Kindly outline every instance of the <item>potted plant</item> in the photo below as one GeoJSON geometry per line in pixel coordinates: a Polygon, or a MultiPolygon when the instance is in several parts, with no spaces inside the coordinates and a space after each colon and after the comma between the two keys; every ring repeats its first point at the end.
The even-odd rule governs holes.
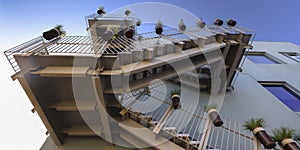
{"type": "Polygon", "coordinates": [[[43,36],[46,40],[50,40],[60,36],[65,36],[66,34],[67,33],[63,30],[63,26],[61,25],[56,25],[55,27],[50,30],[49,30],[45,32],[43,32],[43,36]]]}
{"type": "Polygon", "coordinates": [[[296,143],[292,138],[296,135],[295,134],[296,130],[291,128],[282,126],[283,127],[278,128],[273,130],[273,139],[277,142],[278,142],[280,146],[284,149],[289,150],[300,150],[299,146],[296,143]]]}
{"type": "Polygon", "coordinates": [[[181,31],[185,31],[186,30],[186,26],[183,21],[183,19],[181,19],[178,25],[178,29],[181,31]]]}
{"type": "Polygon", "coordinates": [[[202,22],[202,19],[199,19],[197,22],[197,26],[202,29],[203,28],[207,25],[206,24],[203,20],[202,22]]]}
{"type": "Polygon", "coordinates": [[[104,7],[100,6],[99,7],[97,11],[97,14],[101,15],[106,14],[105,9],[104,11],[104,7]]]}
{"type": "Polygon", "coordinates": [[[158,35],[162,34],[163,30],[163,26],[161,21],[158,21],[155,27],[155,31],[157,35],[158,33],[158,35]]]}
{"type": "Polygon", "coordinates": [[[238,22],[232,19],[228,19],[227,21],[227,25],[232,27],[236,25],[237,23],[238,22]]]}
{"type": "Polygon", "coordinates": [[[132,38],[134,34],[135,33],[134,28],[133,26],[129,26],[125,31],[124,34],[126,38],[132,38]]]}
{"type": "Polygon", "coordinates": [[[223,20],[222,20],[218,18],[216,18],[214,22],[214,25],[221,26],[223,25],[223,20]]]}
{"type": "Polygon", "coordinates": [[[119,27],[111,25],[110,25],[103,34],[102,37],[104,40],[108,41],[112,39],[117,37],[120,29],[119,28],[119,27]]]}
{"type": "Polygon", "coordinates": [[[215,127],[218,127],[223,125],[223,122],[219,114],[216,109],[217,108],[217,104],[212,104],[208,105],[204,107],[205,111],[206,112],[207,112],[210,119],[213,123],[215,127]]]}
{"type": "Polygon", "coordinates": [[[137,19],[136,24],[138,26],[140,26],[142,21],[140,20],[142,19],[137,19]]]}
{"type": "Polygon", "coordinates": [[[174,109],[178,109],[180,105],[180,92],[181,94],[180,90],[176,89],[172,91],[171,90],[171,95],[172,105],[174,109]]]}
{"type": "Polygon", "coordinates": [[[265,125],[265,122],[263,118],[252,118],[249,120],[244,122],[243,127],[247,130],[248,130],[252,131],[256,138],[263,144],[265,148],[270,149],[275,147],[276,145],[276,144],[272,139],[267,133],[264,129],[265,125]]]}
{"type": "Polygon", "coordinates": [[[131,14],[131,11],[128,9],[126,9],[124,13],[127,17],[128,16],[131,14]]]}

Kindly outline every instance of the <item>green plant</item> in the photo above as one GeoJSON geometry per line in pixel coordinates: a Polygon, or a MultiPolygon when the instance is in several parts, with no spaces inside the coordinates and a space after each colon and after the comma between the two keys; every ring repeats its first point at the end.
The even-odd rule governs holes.
{"type": "Polygon", "coordinates": [[[211,103],[213,104],[210,104],[206,106],[204,106],[204,111],[207,112],[212,109],[215,109],[219,106],[215,103],[211,103]]]}
{"type": "Polygon", "coordinates": [[[300,141],[300,133],[299,133],[295,135],[294,138],[295,140],[300,141]]]}
{"type": "Polygon", "coordinates": [[[124,13],[125,13],[126,16],[129,16],[131,13],[132,12],[128,9],[126,9],[124,13]]]}
{"type": "Polygon", "coordinates": [[[53,28],[57,29],[60,33],[60,36],[65,36],[66,35],[66,31],[63,29],[63,25],[57,25],[53,28]]]}
{"type": "Polygon", "coordinates": [[[279,142],[285,139],[292,138],[296,135],[296,129],[291,128],[283,126],[279,128],[273,130],[273,139],[278,142],[279,142]]]}
{"type": "Polygon", "coordinates": [[[260,127],[265,127],[265,120],[262,118],[251,118],[250,120],[246,121],[245,122],[243,125],[243,127],[247,130],[253,131],[255,128],[260,127]]]}
{"type": "Polygon", "coordinates": [[[161,26],[162,26],[162,22],[160,21],[158,21],[156,25],[161,26]]]}
{"type": "Polygon", "coordinates": [[[98,11],[97,9],[97,13],[100,15],[101,14],[106,14],[106,13],[103,6],[99,6],[98,11]]]}
{"type": "Polygon", "coordinates": [[[171,91],[171,96],[176,94],[179,95],[180,95],[181,91],[178,89],[174,89],[176,90],[171,91]]]}

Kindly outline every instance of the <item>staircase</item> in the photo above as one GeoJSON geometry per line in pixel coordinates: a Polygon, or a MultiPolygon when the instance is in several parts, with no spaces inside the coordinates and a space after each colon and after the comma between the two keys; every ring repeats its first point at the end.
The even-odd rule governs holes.
{"type": "MultiPolygon", "coordinates": [[[[182,108],[178,110],[168,110],[172,100],[168,98],[162,101],[161,97],[163,93],[155,88],[151,88],[151,96],[147,95],[140,97],[140,99],[146,99],[146,103],[138,100],[136,102],[127,112],[129,117],[120,122],[119,126],[127,132],[127,135],[120,135],[123,139],[130,143],[142,143],[141,145],[153,146],[156,149],[168,150],[169,149],[175,150],[175,149],[198,150],[204,149],[211,150],[239,150],[243,149],[248,150],[256,150],[253,135],[250,131],[244,130],[241,123],[229,119],[223,116],[222,117],[224,124],[220,127],[209,126],[209,132],[206,128],[205,125],[208,120],[207,115],[202,108],[197,106],[197,108],[193,113],[187,108],[190,108],[189,104],[182,102],[182,108]],[[150,103],[156,103],[161,102],[160,106],[152,111],[148,111],[151,107],[150,103]],[[148,113],[143,113],[137,110],[144,110],[148,113]],[[206,144],[200,148],[204,140],[206,144]],[[170,113],[166,118],[165,115],[169,111],[170,113]],[[208,132],[208,134],[204,133],[208,132]]],[[[132,144],[136,146],[141,146],[137,144],[132,144]]],[[[122,102],[126,103],[126,99],[122,102]]],[[[264,149],[262,145],[260,149],[264,149]]]]}

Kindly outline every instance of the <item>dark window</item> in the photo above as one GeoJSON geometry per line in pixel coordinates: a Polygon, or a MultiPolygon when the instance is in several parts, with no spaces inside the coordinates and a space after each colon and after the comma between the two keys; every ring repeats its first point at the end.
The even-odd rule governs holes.
{"type": "Polygon", "coordinates": [[[282,54],[298,62],[300,62],[300,54],[295,52],[279,52],[282,54]]]}
{"type": "Polygon", "coordinates": [[[276,97],[283,103],[287,106],[292,110],[296,112],[300,112],[300,97],[297,93],[292,90],[287,86],[284,84],[264,84],[262,83],[263,86],[276,97]]]}
{"type": "Polygon", "coordinates": [[[247,58],[253,62],[253,63],[260,64],[280,64],[278,63],[280,62],[276,61],[269,56],[264,52],[249,52],[245,54],[247,58]]]}

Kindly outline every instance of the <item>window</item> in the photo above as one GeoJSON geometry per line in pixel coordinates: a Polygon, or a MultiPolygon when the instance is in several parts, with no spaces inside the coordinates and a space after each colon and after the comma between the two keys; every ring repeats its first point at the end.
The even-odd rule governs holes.
{"type": "Polygon", "coordinates": [[[282,54],[298,62],[300,62],[300,54],[295,52],[279,52],[282,54]]]}
{"type": "Polygon", "coordinates": [[[295,112],[300,112],[300,99],[299,92],[296,92],[293,87],[284,82],[264,82],[266,83],[261,83],[263,87],[264,87],[271,93],[292,110],[295,112]]]}
{"type": "Polygon", "coordinates": [[[245,54],[247,59],[251,60],[253,63],[260,64],[279,64],[279,61],[274,59],[277,59],[275,58],[274,58],[270,55],[264,52],[248,52],[245,54]]]}

